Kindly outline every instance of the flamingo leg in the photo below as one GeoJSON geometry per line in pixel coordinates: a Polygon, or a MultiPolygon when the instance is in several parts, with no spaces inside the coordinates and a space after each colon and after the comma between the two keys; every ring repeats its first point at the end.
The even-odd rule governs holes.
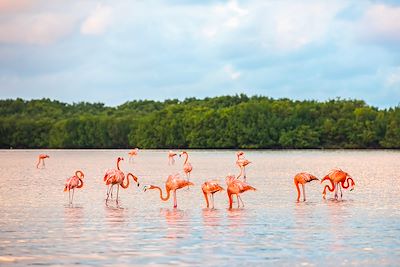
{"type": "Polygon", "coordinates": [[[305,189],[305,185],[304,184],[302,185],[303,197],[304,201],[306,201],[305,189]]]}
{"type": "Polygon", "coordinates": [[[214,193],[211,194],[212,198],[212,209],[214,209],[214,193]]]}
{"type": "Polygon", "coordinates": [[[244,206],[244,204],[240,196],[238,194],[238,199],[241,201],[242,205],[243,208],[244,206]]]}
{"type": "Polygon", "coordinates": [[[240,206],[239,195],[237,194],[236,193],[238,205],[238,209],[240,206]]]}
{"type": "Polygon", "coordinates": [[[118,201],[119,189],[119,183],[117,187],[117,193],[116,202],[118,205],[118,201]]]}
{"type": "Polygon", "coordinates": [[[176,194],[176,190],[174,190],[174,208],[177,208],[177,201],[176,194]]]}
{"type": "Polygon", "coordinates": [[[68,188],[69,196],[69,204],[71,204],[71,200],[70,191],[68,188]]]}
{"type": "Polygon", "coordinates": [[[338,183],[336,183],[335,186],[335,199],[338,199],[338,189],[337,186],[338,188],[338,183]]]}
{"type": "Polygon", "coordinates": [[[342,190],[340,184],[338,184],[339,189],[340,189],[341,197],[342,199],[343,193],[342,195],[342,190]]]}
{"type": "Polygon", "coordinates": [[[72,197],[71,206],[73,204],[74,192],[74,187],[73,189],[72,197]]]}

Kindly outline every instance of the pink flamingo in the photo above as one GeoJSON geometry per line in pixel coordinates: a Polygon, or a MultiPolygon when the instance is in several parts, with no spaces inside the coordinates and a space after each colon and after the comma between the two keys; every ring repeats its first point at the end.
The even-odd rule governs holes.
{"type": "Polygon", "coordinates": [[[36,168],[39,168],[40,163],[42,162],[42,166],[43,168],[45,167],[45,163],[44,159],[49,158],[50,158],[50,156],[46,154],[40,154],[38,157],[38,162],[36,166],[36,168]]]}
{"type": "Polygon", "coordinates": [[[184,152],[181,152],[179,156],[180,156],[180,157],[184,155],[186,156],[183,166],[183,170],[189,182],[190,178],[190,174],[193,168],[190,162],[188,162],[188,157],[189,157],[187,152],[186,151],[182,151],[184,152]]]}
{"type": "Polygon", "coordinates": [[[303,172],[295,175],[294,179],[294,183],[296,187],[298,195],[297,200],[298,203],[300,198],[300,193],[299,184],[303,185],[302,186],[303,196],[303,200],[306,201],[305,188],[305,184],[314,180],[319,180],[318,178],[311,174],[304,172],[303,172]]]}
{"type": "Polygon", "coordinates": [[[177,155],[176,153],[171,150],[169,150],[168,155],[168,164],[170,165],[174,165],[175,161],[174,157],[177,155]]]}
{"type": "Polygon", "coordinates": [[[240,174],[237,178],[237,179],[241,177],[242,173],[244,178],[246,181],[246,176],[245,167],[251,163],[250,161],[244,158],[244,152],[242,151],[238,151],[236,155],[237,155],[237,159],[236,164],[240,169],[240,174]]]}
{"type": "Polygon", "coordinates": [[[208,195],[210,195],[211,193],[212,203],[212,209],[214,209],[214,193],[225,190],[216,182],[218,181],[206,181],[202,186],[203,195],[204,195],[207,207],[208,208],[209,208],[209,204],[208,195]]]}
{"type": "Polygon", "coordinates": [[[236,195],[238,199],[238,207],[239,209],[240,205],[239,199],[242,203],[243,208],[244,204],[240,196],[240,194],[250,190],[256,191],[256,189],[245,182],[236,179],[234,175],[230,175],[226,177],[227,191],[228,196],[229,200],[229,209],[232,209],[233,199],[232,200],[232,195],[236,195]]]}
{"type": "Polygon", "coordinates": [[[194,184],[186,180],[180,178],[178,174],[174,174],[176,175],[169,175],[167,180],[165,184],[167,194],[164,198],[161,188],[157,186],[152,185],[143,187],[145,192],[148,188],[150,190],[155,189],[159,190],[160,195],[160,199],[163,201],[167,201],[168,200],[170,196],[170,192],[173,191],[174,203],[174,208],[177,208],[177,203],[176,190],[183,188],[187,186],[194,185],[194,184]]]}
{"type": "Polygon", "coordinates": [[[74,193],[74,189],[77,188],[82,188],[84,183],[83,184],[84,173],[81,171],[79,170],[75,172],[75,175],[67,179],[65,184],[64,191],[64,192],[68,191],[69,193],[69,204],[73,204],[74,193]],[[70,192],[71,188],[73,192],[72,195],[72,201],[70,192]]]}
{"type": "Polygon", "coordinates": [[[138,153],[139,149],[137,148],[134,149],[129,152],[128,151],[129,158],[129,162],[133,161],[133,158],[138,155],[138,153]]]}
{"type": "Polygon", "coordinates": [[[125,174],[120,170],[119,166],[119,162],[125,159],[118,157],[117,160],[117,169],[112,169],[107,171],[103,179],[105,182],[109,187],[107,191],[107,195],[106,204],[108,200],[111,192],[112,195],[112,189],[114,185],[117,185],[117,193],[116,202],[118,205],[118,201],[119,187],[120,186],[124,189],[128,188],[129,186],[129,177],[131,177],[137,184],[138,187],[139,185],[138,178],[134,175],[132,173],[128,173],[126,177],[126,184],[124,184],[125,176],[125,174]]]}
{"type": "Polygon", "coordinates": [[[343,197],[341,186],[345,189],[349,188],[351,185],[351,187],[350,191],[354,190],[355,184],[353,179],[348,173],[343,171],[340,169],[332,169],[321,181],[322,184],[325,180],[329,180],[332,187],[328,185],[325,186],[322,194],[324,199],[325,199],[326,195],[326,191],[327,189],[331,192],[335,191],[335,199],[338,199],[338,187],[340,190],[342,199],[342,195],[343,197]]]}

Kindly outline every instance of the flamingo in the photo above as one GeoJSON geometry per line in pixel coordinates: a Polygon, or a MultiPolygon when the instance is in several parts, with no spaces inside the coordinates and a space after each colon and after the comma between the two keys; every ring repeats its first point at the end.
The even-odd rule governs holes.
{"type": "Polygon", "coordinates": [[[180,178],[178,173],[174,175],[169,175],[167,180],[165,184],[166,192],[167,194],[165,198],[163,195],[162,190],[160,187],[152,185],[143,187],[145,192],[148,189],[153,190],[151,189],[155,189],[159,190],[160,195],[160,199],[163,201],[167,201],[168,200],[170,196],[170,192],[173,191],[174,203],[174,208],[177,208],[177,205],[176,190],[183,188],[187,186],[194,185],[194,184],[186,180],[180,178]]]}
{"type": "Polygon", "coordinates": [[[188,157],[189,157],[187,152],[185,151],[184,151],[179,154],[180,157],[184,155],[186,156],[183,166],[183,170],[189,182],[190,178],[190,174],[193,168],[190,162],[188,162],[188,157]]]}
{"type": "Polygon", "coordinates": [[[238,175],[237,179],[241,177],[243,174],[243,176],[246,181],[246,176],[245,167],[251,163],[250,161],[244,158],[244,152],[242,151],[240,151],[236,153],[237,157],[236,165],[240,168],[241,171],[239,177],[238,175]]]}
{"type": "Polygon", "coordinates": [[[296,187],[298,195],[297,200],[298,203],[300,198],[300,193],[299,184],[303,185],[302,186],[303,196],[303,200],[306,201],[305,188],[305,184],[314,180],[319,180],[318,178],[311,174],[304,172],[303,172],[295,175],[294,179],[294,183],[296,187]]]}
{"type": "Polygon", "coordinates": [[[64,192],[68,191],[69,193],[69,204],[73,205],[74,189],[77,188],[82,188],[84,183],[83,184],[84,173],[81,171],[79,170],[75,172],[75,175],[67,179],[65,184],[64,191],[64,192]],[[72,201],[70,192],[71,188],[73,192],[72,195],[72,201]]]}
{"type": "Polygon", "coordinates": [[[340,169],[332,169],[321,181],[322,184],[325,180],[329,180],[330,182],[331,188],[328,184],[324,187],[323,196],[324,200],[326,197],[326,191],[327,189],[331,192],[335,191],[335,199],[338,199],[338,188],[340,189],[341,195],[341,199],[343,195],[341,187],[345,189],[348,189],[351,185],[350,191],[354,190],[355,184],[353,179],[348,173],[343,171],[340,169]]]}
{"type": "Polygon", "coordinates": [[[208,208],[209,208],[209,204],[208,195],[211,194],[212,200],[212,209],[214,209],[214,193],[225,190],[216,182],[218,181],[206,181],[202,186],[202,190],[206,201],[207,207],[208,208]]]}
{"type": "Polygon", "coordinates": [[[40,163],[42,162],[42,166],[43,168],[45,167],[45,163],[44,159],[49,158],[50,158],[50,156],[46,154],[40,154],[38,157],[38,162],[36,166],[36,168],[39,168],[40,163]]]}
{"type": "Polygon", "coordinates": [[[177,154],[171,150],[168,152],[168,164],[170,165],[174,165],[175,161],[175,160],[174,158],[177,154]]]}
{"type": "Polygon", "coordinates": [[[132,159],[133,162],[133,157],[138,155],[138,153],[139,149],[137,148],[134,149],[129,152],[128,153],[129,157],[129,161],[130,163],[132,159]]]}
{"type": "Polygon", "coordinates": [[[229,209],[232,209],[233,199],[232,200],[232,195],[236,195],[238,199],[238,209],[240,206],[240,204],[239,199],[242,203],[243,208],[244,204],[240,196],[240,194],[245,192],[249,190],[251,190],[255,191],[256,189],[245,182],[236,179],[234,175],[230,175],[226,177],[227,191],[228,196],[229,200],[229,209]]]}
{"type": "Polygon", "coordinates": [[[118,157],[117,160],[117,169],[112,169],[107,171],[103,179],[105,182],[109,187],[107,191],[107,195],[106,204],[108,200],[111,192],[112,195],[112,189],[114,185],[117,185],[117,195],[116,202],[118,205],[118,201],[119,187],[120,186],[124,189],[128,188],[129,186],[129,177],[131,177],[137,184],[138,187],[139,185],[138,178],[134,175],[132,173],[128,173],[126,177],[127,182],[124,185],[125,175],[120,169],[119,166],[119,162],[125,159],[118,157]]]}

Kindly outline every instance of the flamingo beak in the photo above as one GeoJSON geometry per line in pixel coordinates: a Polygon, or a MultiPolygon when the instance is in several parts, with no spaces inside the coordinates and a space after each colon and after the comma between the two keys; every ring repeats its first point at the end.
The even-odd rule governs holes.
{"type": "Polygon", "coordinates": [[[146,192],[147,188],[146,184],[143,188],[143,191],[146,192]]]}

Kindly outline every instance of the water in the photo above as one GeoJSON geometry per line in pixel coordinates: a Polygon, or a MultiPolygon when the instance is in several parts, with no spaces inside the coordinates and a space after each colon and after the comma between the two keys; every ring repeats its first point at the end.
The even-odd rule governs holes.
{"type": "Polygon", "coordinates": [[[245,208],[229,210],[226,192],[215,194],[215,210],[206,209],[200,186],[207,179],[219,179],[225,188],[224,177],[229,173],[238,173],[235,164],[235,151],[189,151],[191,163],[194,167],[192,179],[196,186],[178,192],[178,209],[173,209],[172,198],[167,202],[161,202],[157,191],[142,192],[141,187],[131,186],[125,190],[120,190],[121,203],[119,209],[114,202],[108,208],[104,203],[106,188],[102,179],[105,169],[115,167],[115,159],[119,156],[126,157],[120,169],[135,173],[143,184],[163,185],[168,175],[181,171],[182,159],[178,159],[175,166],[167,166],[167,151],[156,150],[148,151],[141,150],[133,163],[128,163],[127,150],[62,150],[40,151],[2,151],[0,153],[0,266],[27,265],[70,265],[75,264],[108,266],[143,265],[159,266],[177,264],[184,265],[242,265],[246,263],[258,266],[269,264],[309,266],[318,265],[398,265],[400,261],[400,211],[399,207],[400,151],[246,151],[246,157],[252,161],[247,170],[248,182],[258,190],[242,194],[245,208]],[[334,201],[331,194],[326,202],[321,198],[322,187],[317,181],[306,185],[307,202],[296,203],[296,193],[293,183],[293,177],[297,172],[308,171],[322,178],[333,167],[339,167],[348,172],[355,178],[356,186],[354,192],[344,191],[343,201],[334,201]],[[80,168],[85,174],[84,187],[76,191],[73,208],[68,205],[68,193],[63,192],[64,181],[80,168]],[[46,160],[46,169],[35,169],[37,154],[47,152],[51,158],[46,160]]]}

